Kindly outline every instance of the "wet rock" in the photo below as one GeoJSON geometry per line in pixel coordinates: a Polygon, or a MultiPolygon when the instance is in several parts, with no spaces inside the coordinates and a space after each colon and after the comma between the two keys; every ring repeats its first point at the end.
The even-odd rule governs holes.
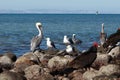
{"type": "Polygon", "coordinates": [[[17,72],[23,73],[25,68],[26,68],[37,63],[33,62],[35,61],[30,60],[23,56],[22,56],[18,58],[14,65],[16,73],[17,72]]]}
{"type": "Polygon", "coordinates": [[[0,80],[28,80],[22,75],[14,72],[6,71],[0,74],[0,80]]]}
{"type": "Polygon", "coordinates": [[[101,66],[109,64],[112,59],[112,57],[110,55],[106,54],[97,53],[97,57],[93,64],[92,63],[92,67],[98,70],[99,70],[99,69],[101,66]]]}
{"type": "Polygon", "coordinates": [[[3,53],[5,54],[3,55],[9,57],[14,63],[16,61],[17,57],[16,55],[10,52],[6,52],[8,53],[3,53]]]}
{"type": "Polygon", "coordinates": [[[37,79],[35,80],[39,79],[40,74],[41,76],[42,68],[38,65],[34,65],[27,67],[25,70],[25,75],[28,80],[30,80],[37,79]]]}
{"type": "Polygon", "coordinates": [[[57,56],[56,56],[52,58],[48,61],[48,67],[51,68],[49,69],[53,71],[58,70],[65,68],[68,63],[74,59],[71,57],[57,56]]]}
{"type": "Polygon", "coordinates": [[[114,75],[118,75],[119,77],[120,73],[120,66],[118,65],[113,64],[109,64],[106,66],[102,66],[99,71],[103,74],[108,75],[106,76],[114,75]]]}
{"type": "Polygon", "coordinates": [[[107,54],[111,56],[113,57],[111,58],[118,58],[116,57],[120,56],[120,46],[118,46],[114,48],[107,54]]]}
{"type": "Polygon", "coordinates": [[[94,77],[102,75],[102,73],[101,73],[97,70],[88,70],[90,71],[85,71],[87,72],[83,73],[83,80],[92,80],[94,77]]]}

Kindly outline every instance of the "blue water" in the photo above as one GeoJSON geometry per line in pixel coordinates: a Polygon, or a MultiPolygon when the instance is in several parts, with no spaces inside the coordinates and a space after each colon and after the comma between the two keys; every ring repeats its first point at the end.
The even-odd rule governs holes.
{"type": "MultiPolygon", "coordinates": [[[[49,37],[54,41],[56,42],[56,45],[58,49],[63,49],[66,47],[63,45],[58,44],[61,43],[62,43],[64,34],[65,35],[68,35],[70,38],[72,34],[75,33],[77,38],[81,39],[84,42],[80,45],[76,47],[80,50],[88,49],[88,47],[90,47],[94,41],[100,42],[99,41],[99,35],[101,28],[101,24],[104,23],[105,25],[105,31],[106,31],[108,35],[115,32],[118,27],[120,27],[120,15],[116,14],[101,14],[97,15],[93,14],[0,14],[0,53],[8,52],[9,51],[14,53],[18,56],[23,54],[26,52],[30,51],[30,41],[32,38],[34,36],[38,34],[38,32],[35,26],[36,21],[37,22],[41,22],[43,25],[43,32],[45,37],[49,37]]],[[[46,40],[43,40],[41,47],[42,49],[46,49],[46,40]]]]}

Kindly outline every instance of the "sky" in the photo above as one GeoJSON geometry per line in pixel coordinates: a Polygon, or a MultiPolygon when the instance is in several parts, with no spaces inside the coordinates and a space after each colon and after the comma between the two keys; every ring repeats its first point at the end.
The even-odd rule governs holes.
{"type": "Polygon", "coordinates": [[[70,11],[79,10],[94,11],[98,11],[102,13],[120,13],[120,0],[0,0],[0,10],[41,10],[39,9],[46,10],[72,10],[70,11]]]}

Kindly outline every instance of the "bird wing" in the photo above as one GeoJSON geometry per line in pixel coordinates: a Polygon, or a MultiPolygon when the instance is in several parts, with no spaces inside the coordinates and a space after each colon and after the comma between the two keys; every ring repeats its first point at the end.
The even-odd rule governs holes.
{"type": "Polygon", "coordinates": [[[31,43],[31,51],[33,51],[38,47],[39,47],[40,44],[42,40],[42,37],[40,36],[36,36],[32,38],[31,43]]]}
{"type": "Polygon", "coordinates": [[[55,49],[56,47],[53,41],[51,41],[51,44],[55,49]]]}
{"type": "Polygon", "coordinates": [[[89,50],[76,57],[73,61],[70,62],[68,66],[74,68],[83,68],[91,65],[96,58],[97,56],[96,52],[97,54],[97,51],[92,50],[94,51],[90,50],[94,48],[90,48],[89,50]]]}

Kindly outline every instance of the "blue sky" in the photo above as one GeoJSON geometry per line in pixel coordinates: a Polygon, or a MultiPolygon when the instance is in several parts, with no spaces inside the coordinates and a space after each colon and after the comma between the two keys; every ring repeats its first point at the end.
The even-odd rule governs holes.
{"type": "Polygon", "coordinates": [[[34,9],[38,10],[41,9],[45,10],[43,9],[54,10],[83,10],[94,11],[98,10],[99,12],[106,13],[120,13],[120,0],[0,0],[0,10],[25,10],[32,9],[36,10],[34,9]]]}

